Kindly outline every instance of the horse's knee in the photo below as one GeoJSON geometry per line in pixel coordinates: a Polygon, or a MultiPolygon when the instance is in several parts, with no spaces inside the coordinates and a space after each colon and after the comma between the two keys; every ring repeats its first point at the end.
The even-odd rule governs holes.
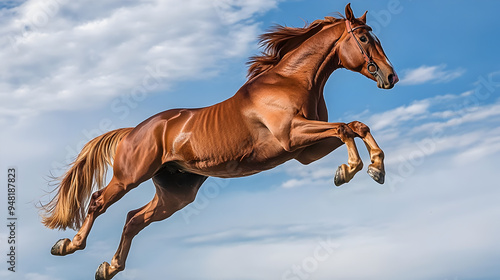
{"type": "Polygon", "coordinates": [[[337,128],[337,132],[338,136],[341,140],[341,141],[345,143],[348,139],[353,139],[356,135],[356,134],[352,128],[347,124],[341,123],[337,128]]]}
{"type": "Polygon", "coordinates": [[[367,133],[371,132],[370,131],[370,128],[365,124],[361,122],[358,121],[354,121],[348,124],[348,126],[358,135],[362,138],[366,137],[367,133]]]}

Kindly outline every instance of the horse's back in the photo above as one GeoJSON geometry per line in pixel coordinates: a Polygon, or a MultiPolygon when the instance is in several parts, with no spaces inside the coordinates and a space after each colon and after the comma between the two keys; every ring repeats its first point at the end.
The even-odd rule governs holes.
{"type": "Polygon", "coordinates": [[[242,88],[235,96],[220,103],[208,107],[192,109],[173,109],[162,112],[151,117],[140,124],[130,133],[126,140],[136,146],[134,150],[137,154],[144,155],[149,154],[148,158],[155,160],[155,168],[167,165],[172,165],[183,171],[207,176],[228,177],[239,177],[254,174],[264,170],[270,169],[294,157],[294,153],[286,152],[276,138],[261,120],[264,113],[261,108],[254,103],[249,92],[242,88]]]}

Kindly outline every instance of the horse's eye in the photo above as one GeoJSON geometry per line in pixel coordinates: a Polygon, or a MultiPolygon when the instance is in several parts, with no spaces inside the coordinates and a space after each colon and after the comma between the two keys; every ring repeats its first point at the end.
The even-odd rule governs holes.
{"type": "Polygon", "coordinates": [[[368,40],[366,36],[362,36],[361,38],[360,36],[360,41],[364,43],[366,43],[368,40]]]}

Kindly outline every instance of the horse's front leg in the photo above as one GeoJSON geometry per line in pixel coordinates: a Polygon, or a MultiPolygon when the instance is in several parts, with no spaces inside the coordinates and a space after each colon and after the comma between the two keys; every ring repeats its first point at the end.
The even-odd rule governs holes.
{"type": "Polygon", "coordinates": [[[337,169],[334,180],[335,185],[339,186],[350,181],[358,171],[362,169],[363,165],[356,146],[354,139],[357,135],[346,123],[330,123],[326,122],[309,120],[298,116],[293,118],[291,123],[290,130],[277,135],[277,137],[287,151],[293,151],[300,148],[306,148],[297,158],[300,162],[308,163],[329,153],[342,144],[346,145],[348,153],[348,164],[343,164],[337,169]],[[313,155],[308,155],[307,152],[313,152],[313,155]],[[330,143],[332,145],[327,147],[330,143]]]}
{"type": "Polygon", "coordinates": [[[364,141],[370,155],[371,163],[368,168],[368,173],[377,183],[383,184],[385,180],[384,154],[381,148],[380,148],[370,132],[369,126],[357,121],[352,122],[347,125],[364,141]]]}
{"type": "MultiPolygon", "coordinates": [[[[371,134],[369,127],[362,123],[357,121],[346,124],[357,136],[363,140],[369,152],[372,164],[368,167],[368,173],[373,179],[379,183],[384,183],[385,173],[383,159],[384,161],[384,154],[371,134]]],[[[308,164],[317,160],[327,155],[344,143],[338,138],[328,138],[305,148],[296,158],[300,162],[303,164],[308,164]]]]}

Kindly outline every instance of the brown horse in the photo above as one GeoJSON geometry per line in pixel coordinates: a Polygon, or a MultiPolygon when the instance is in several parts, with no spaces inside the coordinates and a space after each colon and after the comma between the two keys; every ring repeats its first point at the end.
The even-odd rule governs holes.
{"type": "Polygon", "coordinates": [[[141,208],[128,213],[119,246],[110,264],[106,262],[100,265],[96,273],[96,279],[109,279],[124,269],[132,238],[150,223],[167,218],[193,201],[202,183],[210,176],[226,178],[246,176],[270,169],[292,159],[308,164],[325,156],[345,143],[348,151],[348,164],[342,164],[336,172],[334,180],[336,186],[348,182],[363,166],[353,138],[360,137],[366,145],[372,162],[368,168],[369,175],[380,184],[384,182],[384,155],[365,124],[355,121],[348,124],[327,122],[328,115],[323,93],[324,86],[331,73],[338,68],[345,68],[360,73],[377,82],[378,88],[391,89],[398,79],[377,38],[370,32],[371,28],[366,23],[366,13],[355,19],[350,5],[346,5],[345,18],[326,17],[303,28],[278,27],[260,37],[265,50],[263,54],[252,58],[248,80],[233,97],[210,107],[195,109],[173,109],[154,115],[134,128],[124,128],[109,132],[90,141],[84,148],[61,181],[56,197],[45,207],[46,213],[42,221],[48,228],[79,229],[73,240],[61,239],[53,247],[51,253],[55,255],[66,255],[85,248],[87,238],[95,219],[130,190],[152,177],[157,192],[152,201],[141,208]],[[106,187],[102,189],[107,165],[113,165],[113,177],[106,187]],[[99,190],[92,194],[94,181],[99,190]]]}

